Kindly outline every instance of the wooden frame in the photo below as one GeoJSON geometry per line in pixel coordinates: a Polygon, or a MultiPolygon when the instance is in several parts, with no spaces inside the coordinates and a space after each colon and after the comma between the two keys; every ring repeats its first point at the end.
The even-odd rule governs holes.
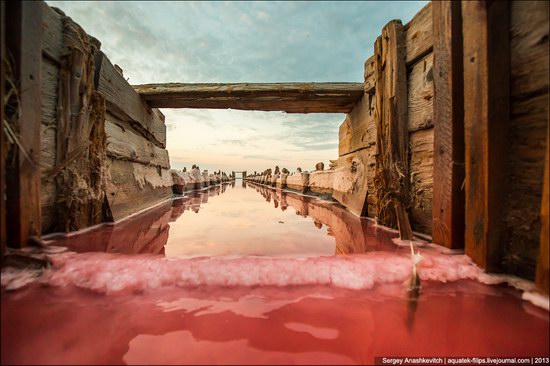
{"type": "Polygon", "coordinates": [[[0,4],[1,9],[0,10],[0,61],[2,64],[0,68],[0,100],[2,104],[0,111],[0,191],[0,256],[3,256],[7,245],[6,210],[6,202],[4,198],[5,187],[7,143],[4,126],[4,110],[5,106],[4,101],[5,80],[4,76],[5,72],[5,67],[3,63],[5,59],[5,3],[3,0],[0,4]]]}
{"type": "Polygon", "coordinates": [[[289,113],[346,113],[351,111],[364,94],[364,83],[264,83],[216,84],[189,84],[171,83],[169,84],[155,84],[137,85],[133,87],[151,107],[162,108],[194,108],[227,109],[268,111],[283,111],[289,113]]]}
{"type": "Polygon", "coordinates": [[[465,136],[465,251],[479,266],[490,271],[499,271],[502,256],[504,223],[502,219],[504,198],[506,154],[509,119],[510,70],[509,37],[509,2],[497,2],[470,1],[462,3],[463,36],[464,52],[463,58],[464,68],[464,114],[465,136]]]}
{"type": "Polygon", "coordinates": [[[432,215],[433,219],[432,232],[433,242],[449,248],[462,248],[464,244],[464,192],[462,188],[464,177],[464,100],[463,80],[462,27],[461,2],[451,1],[438,1],[432,3],[434,50],[434,103],[433,107],[434,131],[434,154],[432,215]]]}
{"type": "Polygon", "coordinates": [[[13,73],[12,77],[18,94],[17,114],[13,117],[10,127],[13,142],[8,152],[8,158],[11,164],[6,167],[6,187],[7,199],[6,203],[7,217],[7,225],[10,229],[7,233],[8,243],[12,246],[18,247],[27,245],[30,238],[34,236],[39,237],[41,233],[40,173],[40,160],[41,146],[40,142],[41,106],[41,88],[42,36],[42,2],[5,2],[5,11],[8,15],[5,20],[6,33],[11,35],[6,40],[7,51],[13,60],[13,73]]]}

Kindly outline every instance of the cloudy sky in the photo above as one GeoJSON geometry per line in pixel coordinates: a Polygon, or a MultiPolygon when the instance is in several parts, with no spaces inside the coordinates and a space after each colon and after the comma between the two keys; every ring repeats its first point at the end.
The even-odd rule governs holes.
{"type": "MultiPolygon", "coordinates": [[[[131,84],[175,82],[362,82],[364,61],[373,54],[373,45],[383,26],[392,19],[401,19],[405,25],[427,1],[388,1],[256,2],[204,2],[54,1],[46,1],[49,5],[58,7],[102,43],[102,48],[113,64],[119,64],[131,84]]],[[[162,109],[166,117],[168,147],[172,167],[179,169],[197,163],[202,169],[259,171],[278,165],[293,171],[299,166],[306,170],[312,170],[317,162],[337,158],[338,128],[346,116],[342,114],[287,114],[280,112],[238,111],[232,110],[162,109]]]]}

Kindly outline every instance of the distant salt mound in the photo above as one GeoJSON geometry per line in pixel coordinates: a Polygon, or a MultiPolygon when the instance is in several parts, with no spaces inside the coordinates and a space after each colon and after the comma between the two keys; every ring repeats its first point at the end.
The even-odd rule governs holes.
{"type": "MultiPolygon", "coordinates": [[[[45,271],[36,281],[54,286],[75,286],[106,294],[124,291],[147,291],[169,286],[187,287],[208,286],[234,287],[239,286],[279,286],[324,285],[356,290],[369,289],[379,284],[405,282],[411,277],[411,258],[406,253],[376,252],[358,255],[305,258],[255,257],[224,258],[220,257],[207,257],[187,259],[169,259],[157,256],[127,255],[100,253],[84,253],[78,254],[70,252],[51,255],[52,268],[45,271]]],[[[473,263],[470,258],[464,255],[449,255],[433,252],[423,252],[423,258],[418,267],[420,278],[424,280],[445,282],[463,279],[476,279],[488,282],[482,270],[473,263]]],[[[17,275],[12,271],[2,274],[2,286],[7,286],[6,281],[17,281],[17,275]]],[[[22,272],[21,276],[23,285],[29,283],[31,279],[22,272]]],[[[12,283],[10,288],[18,288],[12,283]]]]}

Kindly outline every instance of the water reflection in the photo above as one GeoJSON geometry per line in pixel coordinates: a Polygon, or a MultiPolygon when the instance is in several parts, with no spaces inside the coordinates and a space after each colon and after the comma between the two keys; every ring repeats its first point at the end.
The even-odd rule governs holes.
{"type": "Polygon", "coordinates": [[[377,250],[395,251],[396,247],[391,239],[397,237],[397,233],[376,225],[372,219],[358,217],[337,203],[297,194],[278,189],[250,183],[255,189],[259,193],[269,202],[273,199],[275,208],[279,207],[284,212],[289,206],[294,209],[296,214],[305,218],[309,217],[316,228],[321,229],[326,226],[328,235],[334,237],[336,245],[334,254],[345,254],[364,253],[377,250]]]}
{"type": "Polygon", "coordinates": [[[56,245],[64,245],[78,252],[97,251],[128,254],[157,254],[175,257],[230,255],[309,256],[363,253],[376,250],[395,251],[396,247],[391,240],[398,234],[376,225],[372,220],[356,216],[337,203],[242,181],[239,186],[233,182],[194,192],[165,203],[123,222],[57,240],[56,245]],[[187,211],[194,214],[183,215],[187,211]],[[263,199],[258,199],[258,192],[263,199]],[[230,183],[231,189],[227,190],[230,183]]]}

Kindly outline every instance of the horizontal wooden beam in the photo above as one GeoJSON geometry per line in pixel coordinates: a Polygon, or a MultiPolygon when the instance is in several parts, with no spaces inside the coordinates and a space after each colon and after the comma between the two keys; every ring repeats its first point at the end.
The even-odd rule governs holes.
{"type": "Polygon", "coordinates": [[[269,111],[283,111],[289,113],[349,113],[364,93],[364,83],[254,83],[216,84],[202,83],[196,84],[174,83],[156,84],[135,85],[134,88],[149,105],[154,108],[193,108],[250,110],[269,111]]]}

